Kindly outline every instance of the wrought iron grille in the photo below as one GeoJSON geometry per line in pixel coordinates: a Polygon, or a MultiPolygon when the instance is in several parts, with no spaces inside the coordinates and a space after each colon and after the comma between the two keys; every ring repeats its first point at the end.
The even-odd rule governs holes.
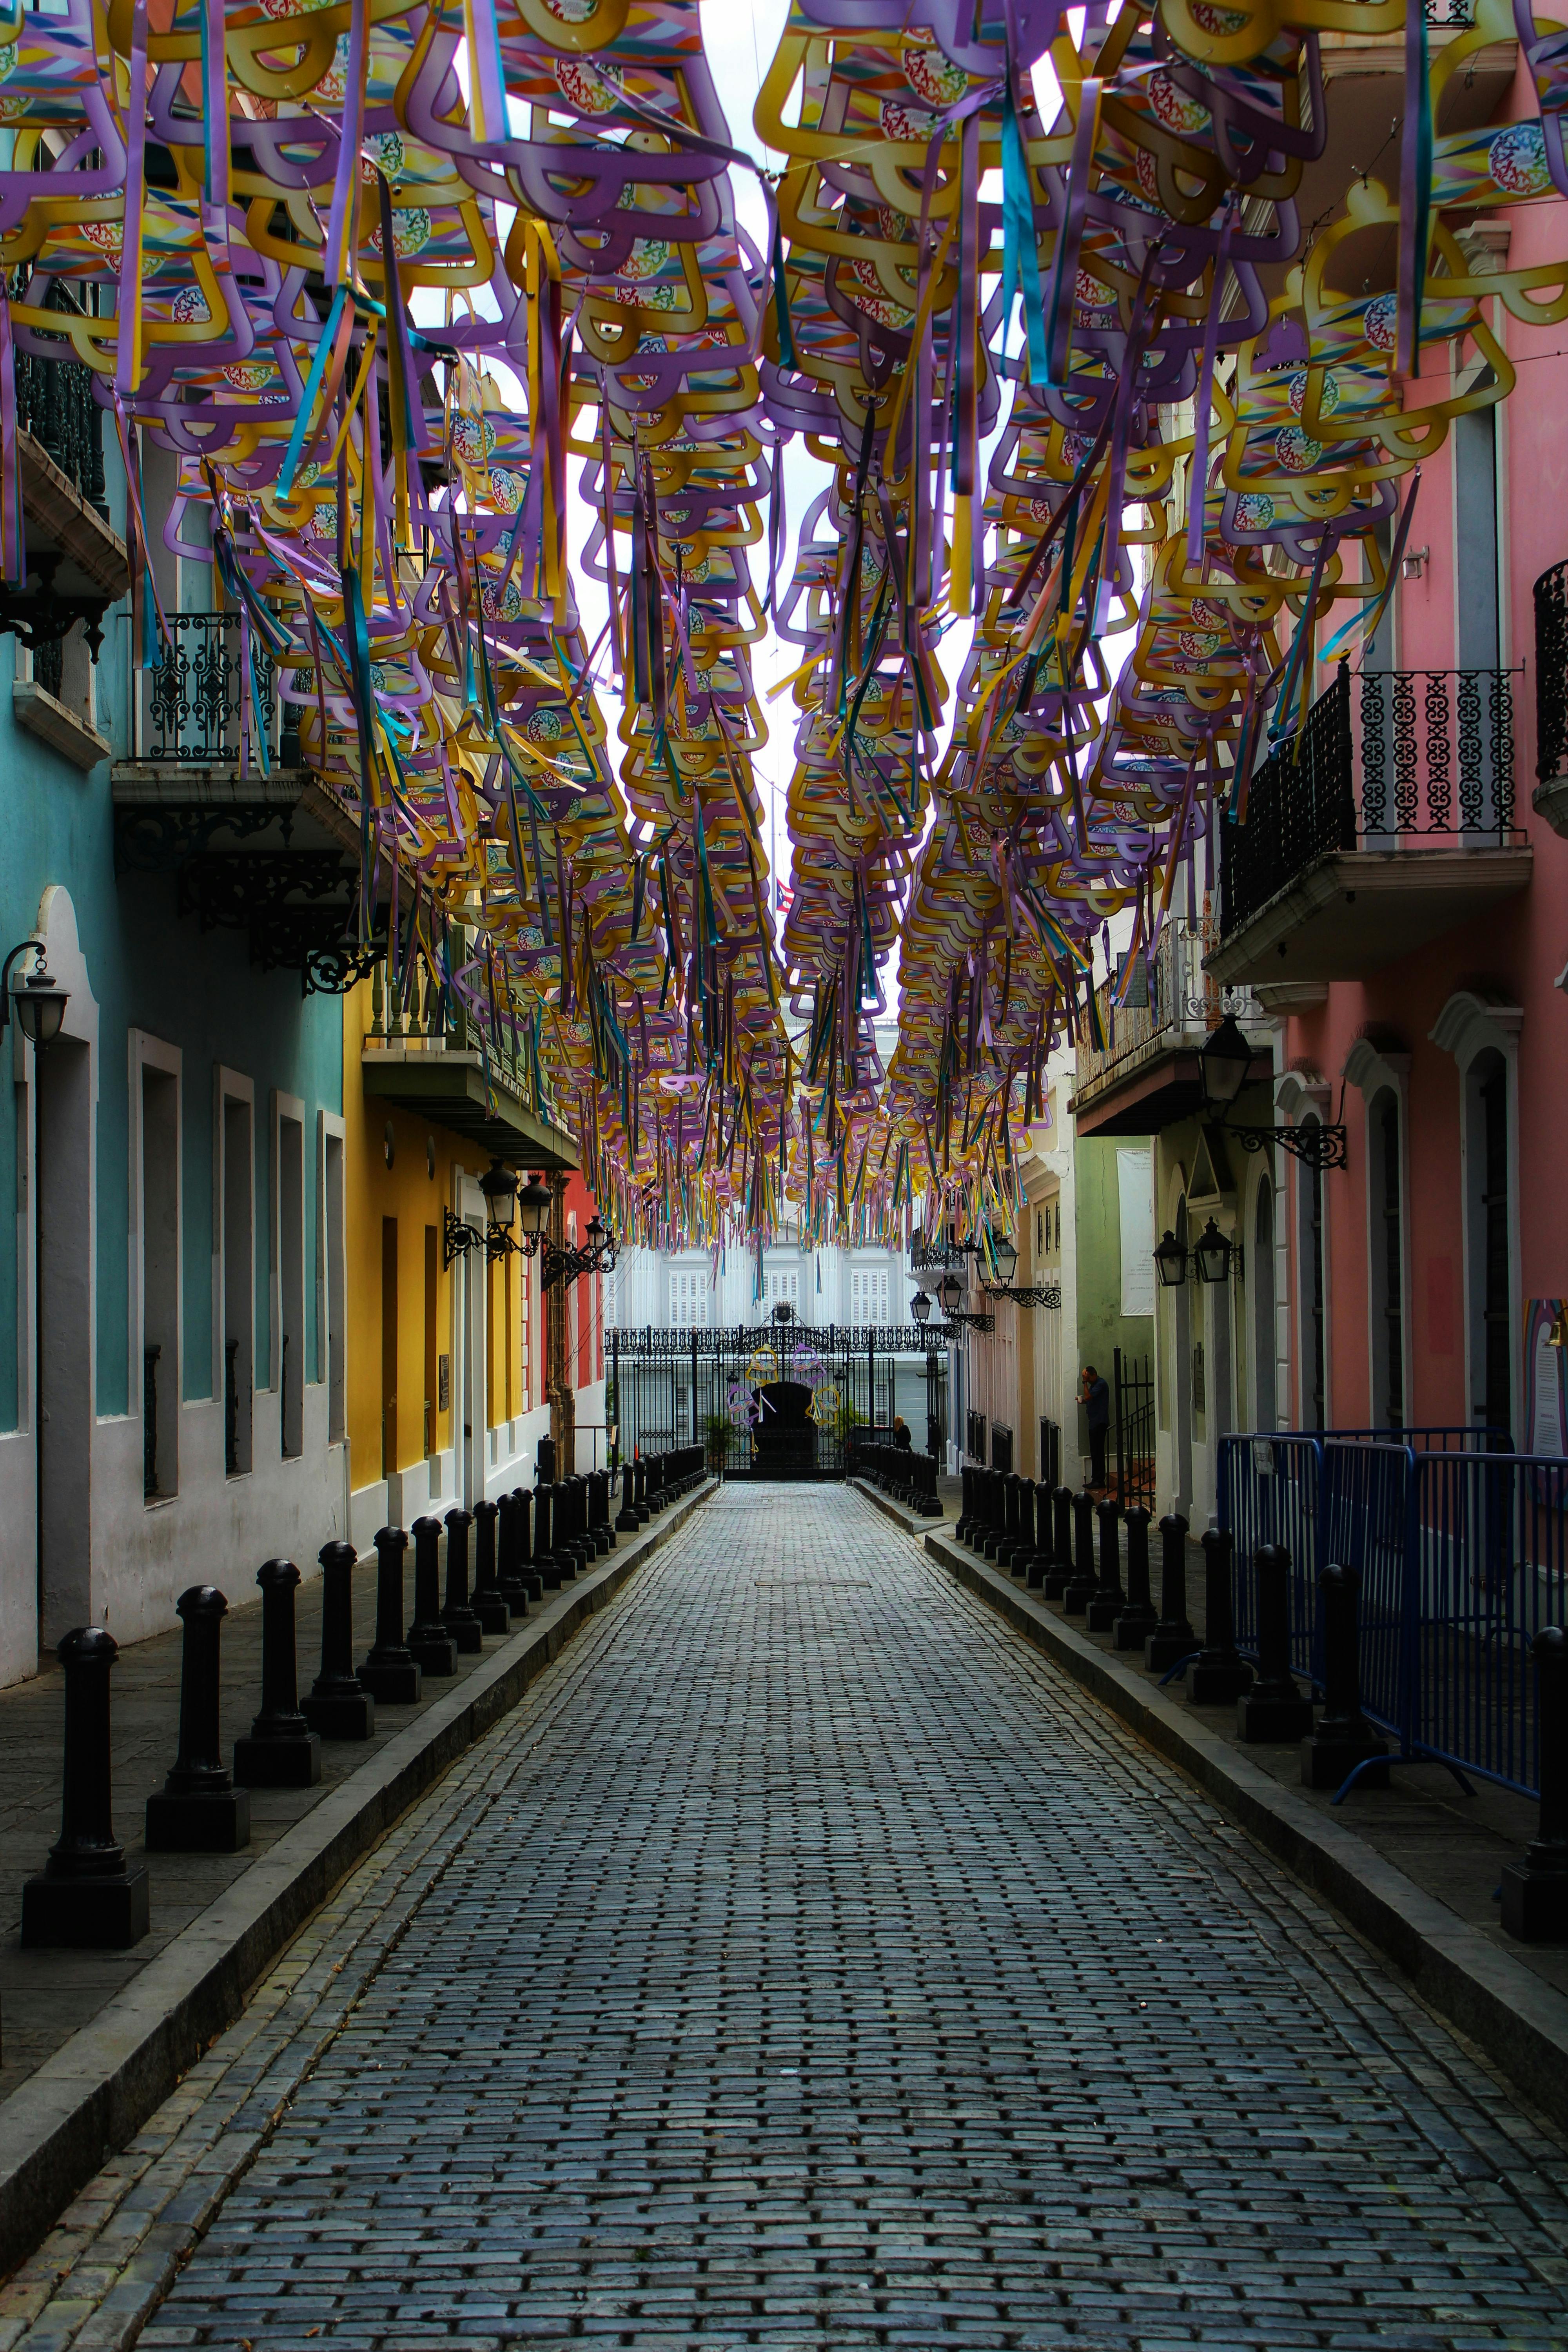
{"type": "Polygon", "coordinates": [[[1147,1358],[1136,1360],[1117,1348],[1113,1361],[1116,1501],[1124,1509],[1137,1504],[1152,1508],[1155,1494],[1155,1402],[1152,1365],[1147,1358]]]}
{"type": "Polygon", "coordinates": [[[700,1443],[711,1470],[728,1478],[840,1478],[851,1474],[858,1439],[890,1442],[896,1415],[917,1438],[923,1420],[929,1446],[934,1430],[939,1445],[946,1425],[947,1360],[917,1332],[866,1328],[760,1325],[719,1329],[658,1328],[609,1332],[606,1418],[621,1457],[700,1443]]]}
{"type": "Polygon", "coordinates": [[[142,1400],[144,1474],[144,1499],[153,1500],[159,1495],[158,1371],[161,1349],[157,1344],[144,1346],[143,1353],[143,1382],[142,1400]]]}
{"type": "Polygon", "coordinates": [[[1515,819],[1513,673],[1498,669],[1362,671],[1352,683],[1348,663],[1342,662],[1334,682],[1310,709],[1304,729],[1277,749],[1253,773],[1245,823],[1222,827],[1222,937],[1231,936],[1319,856],[1446,839],[1455,846],[1508,843],[1515,819]]]}
{"type": "Polygon", "coordinates": [[[993,1422],[990,1432],[991,1446],[991,1467],[1009,1473],[1013,1470],[1013,1433],[1011,1427],[993,1422]]]}
{"type": "MultiPolygon", "coordinates": [[[[92,396],[90,369],[69,354],[69,343],[60,338],[61,357],[41,356],[33,352],[18,351],[14,361],[17,424],[38,443],[80,496],[107,520],[108,511],[102,450],[103,412],[92,396]]],[[[51,289],[46,306],[64,312],[79,309],[58,282],[51,289]]]]}
{"type": "MultiPolygon", "coordinates": [[[[249,692],[241,660],[241,628],[237,615],[215,613],[180,613],[167,616],[172,646],[165,646],[150,675],[147,711],[149,740],[142,755],[153,761],[184,761],[221,764],[238,761],[249,692]]],[[[253,633],[250,648],[262,720],[269,744],[276,742],[274,664],[263,643],[253,633]]]]}
{"type": "Polygon", "coordinates": [[[1053,1487],[1061,1483],[1061,1430],[1059,1424],[1047,1417],[1042,1416],[1039,1421],[1039,1459],[1041,1481],[1053,1487]]]}
{"type": "Polygon", "coordinates": [[[1568,771],[1568,563],[1556,564],[1539,577],[1533,588],[1536,652],[1537,779],[1543,783],[1568,771]]]}
{"type": "Polygon", "coordinates": [[[972,1461],[983,1465],[986,1462],[987,1442],[987,1423],[984,1415],[971,1409],[966,1415],[966,1454],[972,1461]]]}

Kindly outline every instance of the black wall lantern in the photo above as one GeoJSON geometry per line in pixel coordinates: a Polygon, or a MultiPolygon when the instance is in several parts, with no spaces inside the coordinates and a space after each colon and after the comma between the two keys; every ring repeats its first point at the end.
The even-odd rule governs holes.
{"type": "Polygon", "coordinates": [[[917,1290],[910,1300],[910,1313],[916,1324],[923,1327],[929,1320],[931,1310],[931,1299],[924,1290],[917,1290]]]}
{"type": "Polygon", "coordinates": [[[1207,1220],[1203,1233],[1194,1246],[1192,1254],[1199,1281],[1219,1285],[1226,1281],[1230,1274],[1233,1258],[1240,1255],[1229,1237],[1221,1232],[1211,1216],[1207,1220]]]}
{"type": "Polygon", "coordinates": [[[1232,1125],[1226,1114],[1247,1083],[1253,1051],[1232,1013],[1226,1014],[1199,1054],[1199,1067],[1205,1107],[1218,1114],[1220,1126],[1251,1153],[1275,1142],[1302,1161],[1320,1170],[1347,1166],[1346,1129],[1342,1124],[1312,1124],[1301,1127],[1232,1125]]]}
{"type": "Polygon", "coordinates": [[[1159,1284],[1165,1287],[1180,1287],[1187,1279],[1187,1255],[1185,1247],[1176,1240],[1173,1231],[1167,1229],[1153,1255],[1159,1284]]]}
{"type": "Polygon", "coordinates": [[[69,995],[46,969],[44,942],[29,937],[9,951],[0,971],[0,1029],[8,1024],[13,1006],[22,1033],[36,1048],[44,1049],[59,1035],[69,995]],[[36,957],[35,969],[14,987],[11,977],[12,968],[17,959],[31,950],[36,957]]]}

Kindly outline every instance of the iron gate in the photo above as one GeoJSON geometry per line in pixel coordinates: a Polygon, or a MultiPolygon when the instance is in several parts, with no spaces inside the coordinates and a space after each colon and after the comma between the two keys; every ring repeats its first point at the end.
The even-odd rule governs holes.
{"type": "Polygon", "coordinates": [[[814,1327],[793,1321],[722,1328],[647,1328],[610,1331],[606,1420],[621,1457],[700,1443],[711,1471],[727,1477],[833,1479],[849,1475],[858,1439],[889,1441],[895,1416],[903,1418],[916,1451],[942,1451],[947,1429],[946,1352],[931,1349],[919,1327],[814,1327]]]}

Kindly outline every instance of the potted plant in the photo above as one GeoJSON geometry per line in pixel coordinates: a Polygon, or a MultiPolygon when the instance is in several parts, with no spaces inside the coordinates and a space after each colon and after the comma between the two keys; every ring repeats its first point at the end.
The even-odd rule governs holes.
{"type": "Polygon", "coordinates": [[[705,1423],[705,1439],[708,1465],[712,1472],[721,1473],[725,1468],[737,1435],[734,1425],[727,1415],[716,1412],[709,1415],[705,1423]]]}

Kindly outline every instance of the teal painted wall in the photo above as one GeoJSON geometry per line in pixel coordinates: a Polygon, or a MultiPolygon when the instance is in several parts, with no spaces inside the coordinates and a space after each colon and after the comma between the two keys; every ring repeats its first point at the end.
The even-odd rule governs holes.
{"type": "MultiPolygon", "coordinates": [[[[300,1097],[305,1104],[306,1360],[315,1376],[315,1113],[342,1110],[342,1004],[334,996],[301,997],[298,973],[256,970],[243,931],[202,931],[195,917],[179,918],[174,875],[115,874],[110,762],[86,774],[15,722],[9,688],[12,639],[0,641],[0,953],[33,930],[43,890],[52,883],[68,890],[100,1017],[97,1158],[98,1413],[125,1413],[133,1402],[128,1394],[129,1029],[142,1028],[183,1052],[184,1364],[187,1399],[212,1395],[213,1072],[219,1062],[250,1077],[256,1088],[256,1385],[269,1386],[270,1104],[273,1088],[300,1097]]],[[[130,622],[123,606],[108,615],[94,690],[98,724],[122,757],[128,746],[130,622]]],[[[18,1426],[17,1251],[16,1247],[0,1244],[0,1429],[18,1426]]],[[[0,1234],[17,1234],[17,1096],[8,1051],[0,1077],[0,1234]]],[[[104,440],[111,515],[123,511],[123,481],[110,429],[104,440]]]]}

